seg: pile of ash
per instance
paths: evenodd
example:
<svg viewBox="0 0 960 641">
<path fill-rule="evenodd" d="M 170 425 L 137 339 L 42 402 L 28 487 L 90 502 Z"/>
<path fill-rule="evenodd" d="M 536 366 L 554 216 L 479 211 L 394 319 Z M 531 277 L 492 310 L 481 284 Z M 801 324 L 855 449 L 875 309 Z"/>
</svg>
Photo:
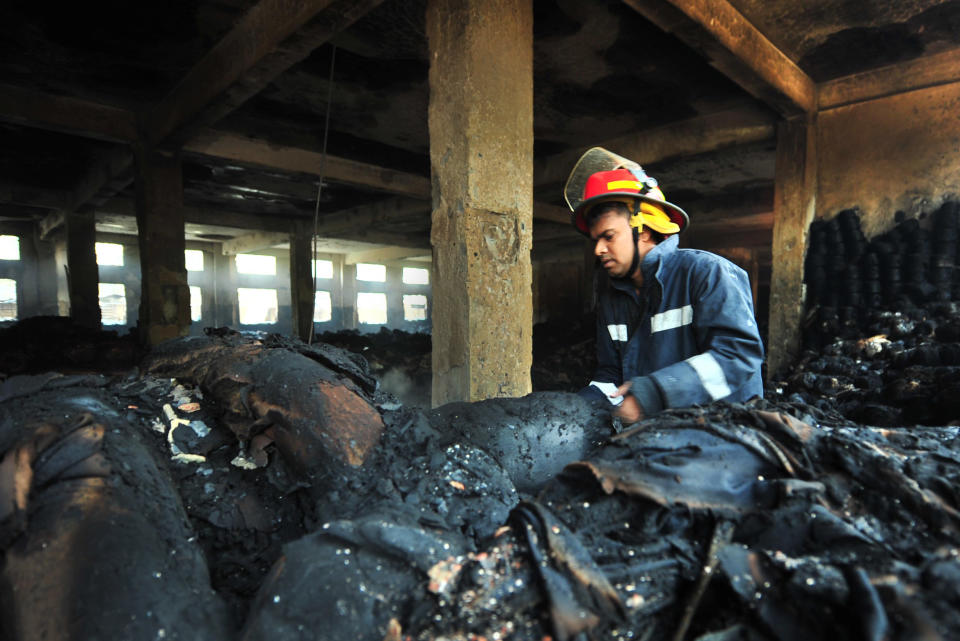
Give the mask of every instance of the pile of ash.
<svg viewBox="0 0 960 641">
<path fill-rule="evenodd" d="M 452 404 L 429 411 L 403 405 L 380 388 L 363 359 L 331 345 L 225 333 L 171 342 L 149 354 L 137 373 L 116 377 L 53 374 L 10 377 L 0 385 L 0 624 L 3 639 L 323 639 L 416 640 L 739 639 L 947 639 L 960 627 L 960 434 L 957 427 L 880 428 L 855 424 L 832 410 L 791 396 L 746 404 L 672 410 L 617 434 L 609 415 L 564 392 L 538 392 L 523 398 Z"/>
</svg>

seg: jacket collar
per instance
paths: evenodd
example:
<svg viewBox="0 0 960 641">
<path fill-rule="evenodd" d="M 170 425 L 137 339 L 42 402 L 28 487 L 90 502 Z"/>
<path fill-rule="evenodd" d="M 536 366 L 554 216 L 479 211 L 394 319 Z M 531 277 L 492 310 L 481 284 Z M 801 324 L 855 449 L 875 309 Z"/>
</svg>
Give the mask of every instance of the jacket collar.
<svg viewBox="0 0 960 641">
<path fill-rule="evenodd" d="M 644 282 L 648 282 L 652 278 L 658 278 L 661 272 L 662 265 L 671 256 L 675 253 L 678 247 L 678 234 L 671 234 L 649 251 L 644 257 L 641 263 L 641 269 L 644 278 Z"/>
<path fill-rule="evenodd" d="M 659 282 L 663 263 L 677 251 L 679 245 L 677 234 L 671 234 L 649 251 L 644 257 L 640 266 L 644 279 L 644 283 L 648 283 L 655 279 Z M 610 282 L 613 287 L 624 292 L 634 292 L 634 286 L 630 279 L 622 278 L 611 278 Z"/>
</svg>

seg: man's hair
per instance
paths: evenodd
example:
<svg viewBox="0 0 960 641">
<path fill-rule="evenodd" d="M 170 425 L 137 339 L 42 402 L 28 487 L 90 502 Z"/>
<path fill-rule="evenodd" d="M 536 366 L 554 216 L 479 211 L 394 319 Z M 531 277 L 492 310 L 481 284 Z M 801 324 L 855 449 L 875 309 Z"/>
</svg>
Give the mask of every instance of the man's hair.
<svg viewBox="0 0 960 641">
<path fill-rule="evenodd" d="M 632 209 L 626 204 L 620 201 L 605 201 L 596 205 L 585 214 L 585 221 L 588 229 L 601 217 L 606 214 L 612 212 L 625 216 L 628 220 L 633 214 Z M 649 233 L 653 241 L 658 244 L 664 240 L 667 235 L 648 227 L 643 227 Z"/>
</svg>

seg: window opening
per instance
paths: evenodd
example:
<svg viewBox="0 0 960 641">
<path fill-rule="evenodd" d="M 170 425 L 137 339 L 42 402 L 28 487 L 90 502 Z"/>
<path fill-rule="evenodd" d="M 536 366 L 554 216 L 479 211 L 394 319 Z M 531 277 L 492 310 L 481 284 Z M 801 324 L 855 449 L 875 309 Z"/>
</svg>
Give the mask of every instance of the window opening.
<svg viewBox="0 0 960 641">
<path fill-rule="evenodd" d="M 404 321 L 422 321 L 427 319 L 427 297 L 424 295 L 403 295 L 403 299 Z"/>
<path fill-rule="evenodd" d="M 402 281 L 404 284 L 421 285 L 425 285 L 429 284 L 429 269 L 419 268 L 402 267 Z"/>
<path fill-rule="evenodd" d="M 386 294 L 382 293 L 376 293 L 362 292 L 357 294 L 357 310 L 358 322 L 364 324 L 385 324 L 387 321 L 387 305 Z"/>
<path fill-rule="evenodd" d="M 356 278 L 362 281 L 385 282 L 386 278 L 386 269 L 385 265 L 374 264 L 358 263 L 356 266 Z"/>
<path fill-rule="evenodd" d="M 95 242 L 95 249 L 97 264 L 104 266 L 124 266 L 123 244 Z"/>
<path fill-rule="evenodd" d="M 276 275 L 276 257 L 269 255 L 243 254 L 238 254 L 235 261 L 238 273 L 245 274 L 268 275 Z"/>
<path fill-rule="evenodd" d="M 195 250 L 187 249 L 185 252 L 185 265 L 187 271 L 202 272 L 204 269 L 204 252 L 201 250 Z"/>
<path fill-rule="evenodd" d="M 200 286 L 189 286 L 190 293 L 191 321 L 194 322 L 199 322 L 202 318 L 202 292 Z"/>
<path fill-rule="evenodd" d="M 17 320 L 18 316 L 17 303 L 16 280 L 12 279 L 0 279 L 0 321 L 4 321 Z"/>
<path fill-rule="evenodd" d="M 0 235 L 0 259 L 5 260 L 20 260 L 20 246 L 19 237 L 14 235 Z"/>
<path fill-rule="evenodd" d="M 99 301 L 101 312 L 101 322 L 105 325 L 125 325 L 127 322 L 127 309 L 125 291 L 125 285 L 118 283 L 101 283 L 99 285 Z"/>
<path fill-rule="evenodd" d="M 332 320 L 332 303 L 330 291 L 317 291 L 315 295 L 314 322 L 327 322 Z"/>
<path fill-rule="evenodd" d="M 239 323 L 243 325 L 260 324 L 273 324 L 277 322 L 277 312 L 278 306 L 276 289 L 238 288 Z"/>
</svg>

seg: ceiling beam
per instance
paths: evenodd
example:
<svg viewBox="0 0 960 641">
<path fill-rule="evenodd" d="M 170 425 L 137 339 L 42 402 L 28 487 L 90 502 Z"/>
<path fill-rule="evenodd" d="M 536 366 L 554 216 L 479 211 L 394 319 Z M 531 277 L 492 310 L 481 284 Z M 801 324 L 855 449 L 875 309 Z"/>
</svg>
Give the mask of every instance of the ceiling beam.
<svg viewBox="0 0 960 641">
<path fill-rule="evenodd" d="M 132 111 L 72 97 L 44 93 L 9 85 L 0 85 L 0 120 L 11 123 L 112 142 L 128 143 L 137 139 L 136 118 Z"/>
<path fill-rule="evenodd" d="M 775 133 L 775 118 L 771 113 L 751 105 L 700 116 L 658 127 L 640 131 L 600 142 L 596 144 L 645 166 L 675 157 L 697 155 L 714 151 L 727 147 L 774 139 Z M 538 186 L 554 184 L 560 189 L 577 160 L 588 149 L 584 147 L 536 159 L 534 165 L 534 183 Z"/>
<path fill-rule="evenodd" d="M 230 240 L 223 241 L 221 249 L 223 255 L 234 255 L 254 252 L 270 248 L 278 245 L 290 243 L 290 233 L 278 232 L 267 232 L 259 231 L 248 234 L 242 236 L 238 236 Z"/>
<path fill-rule="evenodd" d="M 432 192 L 431 181 L 429 177 L 329 155 L 303 148 L 275 144 L 268 141 L 228 132 L 209 129 L 200 132 L 182 147 L 185 151 L 239 163 L 288 172 L 319 175 L 322 169 L 324 178 L 331 182 L 372 189 L 399 196 L 421 199 L 424 211 L 429 211 Z M 533 218 L 548 221 L 570 223 L 570 214 L 567 209 L 547 203 L 536 202 L 534 206 Z"/>
<path fill-rule="evenodd" d="M 322 153 L 307 149 L 273 144 L 267 141 L 232 133 L 213 130 L 204 130 L 183 146 L 186 151 L 241 163 L 292 172 L 319 175 L 322 171 L 324 179 L 334 182 L 374 189 L 388 193 L 427 200 L 431 199 L 431 185 L 428 177 L 390 169 L 327 154 L 325 161 Z"/>
<path fill-rule="evenodd" d="M 665 31 L 673 34 L 706 57 L 710 64 L 754 96 L 775 109 L 782 115 L 789 116 L 815 112 L 817 108 L 817 92 L 815 83 L 785 54 L 774 45 L 727 0 L 622 0 Z"/>
<path fill-rule="evenodd" d="M 411 247 L 388 247 L 384 248 L 347 253 L 344 258 L 344 263 L 348 265 L 354 265 L 358 263 L 377 263 L 379 264 L 412 258 L 431 257 L 431 252 L 421 248 Z"/>
<path fill-rule="evenodd" d="M 364 231 L 375 231 L 392 222 L 405 221 L 420 216 L 427 216 L 431 208 L 428 202 L 406 198 L 390 198 L 331 213 L 321 215 L 313 232 L 320 237 L 331 237 L 358 238 Z"/>
<path fill-rule="evenodd" d="M 235 27 L 202 58 L 148 116 L 148 142 L 153 145 L 168 144 L 177 147 L 190 138 L 199 127 L 211 125 L 260 91 L 275 78 L 380 4 L 383 0 L 260 0 L 246 14 Z"/>
<path fill-rule="evenodd" d="M 244 230 L 262 231 L 291 232 L 295 218 L 267 215 L 259 215 L 236 212 L 213 207 L 200 207 L 184 205 L 183 210 L 185 223 L 215 226 Z M 114 198 L 96 208 L 98 222 L 108 219 L 110 215 L 115 215 L 136 218 L 136 208 L 133 200 L 128 198 Z"/>
<path fill-rule="evenodd" d="M 133 154 L 129 147 L 125 145 L 104 152 L 90 165 L 84 175 L 73 186 L 70 190 L 71 195 L 68 207 L 68 211 L 75 211 L 95 198 L 100 195 L 99 202 L 106 200 L 122 189 L 133 180 L 132 166 L 133 162 Z M 105 193 L 101 193 L 105 188 L 110 186 L 113 181 L 117 181 L 116 188 Z"/>
<path fill-rule="evenodd" d="M 357 241 L 386 246 L 412 248 L 425 253 L 431 252 L 432 248 L 428 231 L 421 234 L 411 233 L 400 233 L 370 229 L 347 231 L 324 235 L 323 238 Z"/>
<path fill-rule="evenodd" d="M 68 190 L 34 187 L 0 180 L 0 203 L 11 204 L 57 210 L 68 208 L 72 195 Z"/>
<path fill-rule="evenodd" d="M 818 88 L 820 110 L 826 110 L 842 106 L 938 85 L 960 82 L 960 48 L 956 48 L 938 54 L 916 58 L 907 62 L 887 66 L 821 83 Z"/>
</svg>

